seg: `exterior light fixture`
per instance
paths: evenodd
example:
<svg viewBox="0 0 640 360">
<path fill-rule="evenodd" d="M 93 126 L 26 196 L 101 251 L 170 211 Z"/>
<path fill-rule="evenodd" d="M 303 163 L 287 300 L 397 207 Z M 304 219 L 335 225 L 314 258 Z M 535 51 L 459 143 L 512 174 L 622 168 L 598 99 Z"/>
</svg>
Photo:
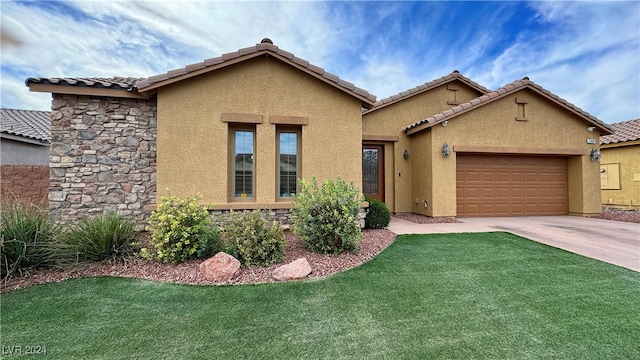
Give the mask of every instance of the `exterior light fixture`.
<svg viewBox="0 0 640 360">
<path fill-rule="evenodd" d="M 447 143 L 444 143 L 442 147 L 442 153 L 444 158 L 449 158 L 451 154 L 451 150 Z"/>
<path fill-rule="evenodd" d="M 586 129 L 590 132 L 592 132 L 596 130 L 596 127 L 594 126 L 590 126 Z"/>
<path fill-rule="evenodd" d="M 441 123 L 443 127 L 446 127 L 448 125 L 448 121 L 446 120 Z"/>
<path fill-rule="evenodd" d="M 404 159 L 408 159 L 409 157 L 409 153 L 407 149 L 405 149 L 403 153 L 403 155 Z"/>
<path fill-rule="evenodd" d="M 599 150 L 600 149 L 594 148 L 590 150 L 590 157 L 592 161 L 597 162 L 599 163 L 601 159 L 601 154 Z"/>
</svg>

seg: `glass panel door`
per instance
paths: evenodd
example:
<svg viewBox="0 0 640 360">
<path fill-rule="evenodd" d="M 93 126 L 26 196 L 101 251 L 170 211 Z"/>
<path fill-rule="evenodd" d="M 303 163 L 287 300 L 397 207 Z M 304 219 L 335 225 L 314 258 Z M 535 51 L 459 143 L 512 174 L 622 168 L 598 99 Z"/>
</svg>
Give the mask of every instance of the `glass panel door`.
<svg viewBox="0 0 640 360">
<path fill-rule="evenodd" d="M 365 196 L 371 198 L 384 202 L 384 166 L 383 151 L 384 147 L 381 145 L 363 145 L 363 183 L 362 188 Z"/>
</svg>

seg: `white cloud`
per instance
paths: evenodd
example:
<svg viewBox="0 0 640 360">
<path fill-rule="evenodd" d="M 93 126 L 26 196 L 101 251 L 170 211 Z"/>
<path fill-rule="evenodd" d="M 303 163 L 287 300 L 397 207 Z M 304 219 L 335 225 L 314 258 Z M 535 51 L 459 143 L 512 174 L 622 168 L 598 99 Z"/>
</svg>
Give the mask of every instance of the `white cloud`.
<svg viewBox="0 0 640 360">
<path fill-rule="evenodd" d="M 517 11 L 522 8 L 511 3 L 385 2 L 230 2 L 208 1 L 196 2 L 114 1 L 50 2 L 6 2 L 2 1 L 2 29 L 21 41 L 21 47 L 2 46 L 2 106 L 47 109 L 50 103 L 49 95 L 29 93 L 23 82 L 26 77 L 151 76 L 257 43 L 264 37 L 271 37 L 275 44 L 371 92 L 380 98 L 392 95 L 446 74 L 456 69 L 487 87 L 496 88 L 527 75 L 544 87 L 608 122 L 619 121 L 640 116 L 640 6 L 637 2 L 603 3 L 569 2 L 534 2 L 529 4 L 536 14 L 534 19 L 521 19 Z M 511 22 L 532 21 L 535 26 L 510 36 Z"/>
<path fill-rule="evenodd" d="M 638 3 L 620 3 L 536 2 L 531 5 L 536 8 L 539 21 L 551 27 L 551 31 L 543 33 L 527 33 L 527 37 L 522 36 L 483 69 L 476 69 L 479 73 L 475 79 L 489 87 L 494 88 L 527 76 L 540 85 L 607 122 L 623 121 L 640 116 L 640 78 L 638 74 L 640 69 L 640 18 L 638 14 Z"/>
</svg>

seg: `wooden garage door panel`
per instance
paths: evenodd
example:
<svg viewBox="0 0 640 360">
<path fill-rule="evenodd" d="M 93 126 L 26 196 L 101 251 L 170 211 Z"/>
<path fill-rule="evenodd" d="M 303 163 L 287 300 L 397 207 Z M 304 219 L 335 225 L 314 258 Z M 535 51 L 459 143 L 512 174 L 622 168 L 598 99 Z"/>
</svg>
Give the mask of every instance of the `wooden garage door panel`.
<svg viewBox="0 0 640 360">
<path fill-rule="evenodd" d="M 534 156 L 488 155 L 476 154 L 457 154 L 457 216 L 509 216 L 532 215 L 564 215 L 568 213 L 568 192 L 567 159 L 562 157 Z"/>
</svg>

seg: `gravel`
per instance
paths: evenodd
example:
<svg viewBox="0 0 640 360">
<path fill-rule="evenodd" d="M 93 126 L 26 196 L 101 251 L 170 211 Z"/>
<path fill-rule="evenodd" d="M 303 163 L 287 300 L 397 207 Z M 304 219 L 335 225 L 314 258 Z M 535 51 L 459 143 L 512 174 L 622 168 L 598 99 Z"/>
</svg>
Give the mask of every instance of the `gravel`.
<svg viewBox="0 0 640 360">
<path fill-rule="evenodd" d="M 173 283 L 200 285 L 229 285 L 266 283 L 279 282 L 271 277 L 274 268 L 291 262 L 304 256 L 312 267 L 312 272 L 306 279 L 321 278 L 353 268 L 371 259 L 388 247 L 394 240 L 397 235 L 387 230 L 363 230 L 363 238 L 359 244 L 359 253 L 348 252 L 338 255 L 322 255 L 310 252 L 302 240 L 296 236 L 290 234 L 286 235 L 286 258 L 284 262 L 265 268 L 256 266 L 242 267 L 239 275 L 232 280 L 222 283 L 218 283 L 206 280 L 199 271 L 199 266 L 202 260 L 196 260 L 177 265 L 165 264 L 137 258 L 130 258 L 94 263 L 79 264 L 65 270 L 47 269 L 35 270 L 28 274 L 14 277 L 5 281 L 0 289 L 0 293 L 25 288 L 33 285 L 54 282 L 59 282 L 68 279 L 95 276 L 108 276 L 136 278 Z"/>
<path fill-rule="evenodd" d="M 402 214 L 398 214 L 394 215 L 395 217 L 415 223 L 420 224 L 446 223 L 459 223 L 461 222 L 452 217 L 430 217 L 422 215 L 410 213 L 404 213 Z"/>
<path fill-rule="evenodd" d="M 640 223 L 640 210 L 625 210 L 610 208 L 603 208 L 601 215 L 597 218 L 608 220 L 636 223 Z"/>
</svg>

